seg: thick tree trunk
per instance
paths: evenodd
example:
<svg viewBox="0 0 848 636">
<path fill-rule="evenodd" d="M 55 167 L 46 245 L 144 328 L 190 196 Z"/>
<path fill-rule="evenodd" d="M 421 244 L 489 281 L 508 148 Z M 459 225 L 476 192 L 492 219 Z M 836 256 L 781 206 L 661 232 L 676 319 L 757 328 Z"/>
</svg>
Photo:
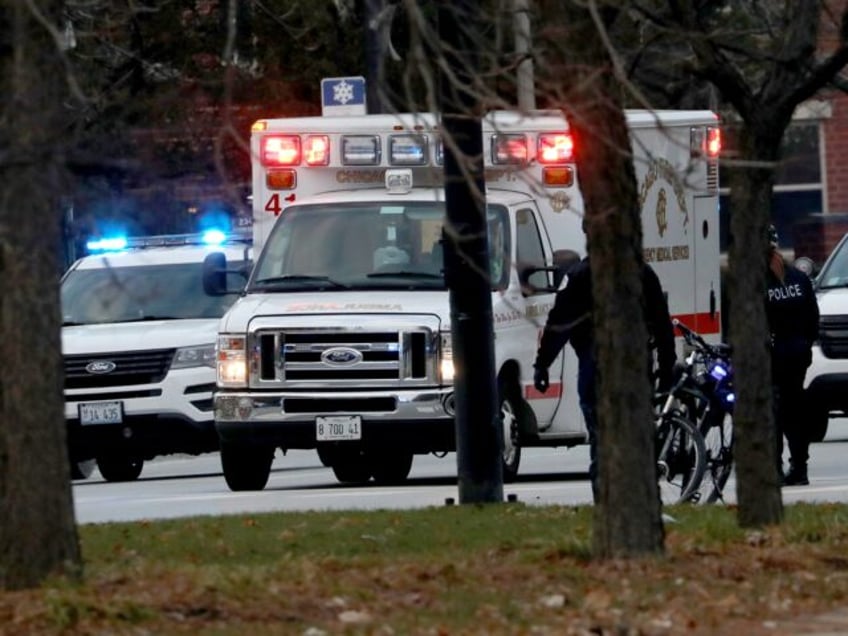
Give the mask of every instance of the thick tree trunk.
<svg viewBox="0 0 848 636">
<path fill-rule="evenodd" d="M 58 283 L 60 273 L 57 252 L 60 215 L 57 198 L 64 184 L 60 180 L 64 121 L 62 89 L 65 73 L 58 63 L 59 50 L 41 22 L 32 14 L 31 4 L 23 0 L 8 0 L 0 11 L 0 21 L 10 48 L 0 48 L 0 84 L 4 105 L 0 118 L 0 260 L 0 353 L 4 362 L 0 370 L 0 588 L 12 589 L 36 586 L 51 574 L 79 575 L 81 560 L 74 517 L 64 425 Z M 35 3 L 44 18 L 55 25 L 63 3 L 56 0 Z"/>
<path fill-rule="evenodd" d="M 737 481 L 738 521 L 741 527 L 758 527 L 782 522 L 783 510 L 777 468 L 775 427 L 773 419 L 769 353 L 768 348 L 769 334 L 765 312 L 767 227 L 770 217 L 773 169 L 751 167 L 734 171 L 731 183 L 731 233 L 736 238 L 730 250 L 730 307 L 731 341 L 734 351 L 738 398 L 734 414 L 735 454 Z M 740 145 L 743 161 L 769 162 L 777 159 L 781 136 L 763 141 L 761 136 L 780 127 L 764 127 L 758 141 L 750 128 L 743 131 Z"/>
<path fill-rule="evenodd" d="M 570 72 L 563 75 L 574 80 L 567 91 L 565 109 L 574 138 L 579 181 L 584 202 L 592 269 L 598 386 L 600 503 L 596 506 L 594 530 L 594 553 L 601 558 L 655 554 L 663 552 L 664 535 L 654 461 L 651 393 L 646 362 L 648 336 L 642 308 L 641 244 L 642 236 L 636 180 L 628 129 L 608 53 L 587 10 L 565 2 L 561 14 L 569 28 L 565 63 Z"/>
</svg>

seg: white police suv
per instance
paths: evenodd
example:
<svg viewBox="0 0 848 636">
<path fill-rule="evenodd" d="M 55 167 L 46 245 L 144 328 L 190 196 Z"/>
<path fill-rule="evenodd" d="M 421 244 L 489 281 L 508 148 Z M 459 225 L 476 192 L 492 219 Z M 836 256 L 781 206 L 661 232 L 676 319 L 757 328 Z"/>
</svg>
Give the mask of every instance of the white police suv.
<svg viewBox="0 0 848 636">
<path fill-rule="evenodd" d="M 159 455 L 176 453 L 197 454 L 214 451 L 219 447 L 213 417 L 212 393 L 215 388 L 215 344 L 219 319 L 238 295 L 207 296 L 202 285 L 204 258 L 212 251 L 226 254 L 230 289 L 242 288 L 252 260 L 248 238 L 229 238 L 216 231 L 203 235 L 174 235 L 90 242 L 89 250 L 100 250 L 75 262 L 62 277 L 61 290 L 65 415 L 73 479 L 88 478 L 96 465 L 107 481 L 130 481 L 139 477 L 145 461 Z"/>
<path fill-rule="evenodd" d="M 819 330 L 819 339 L 812 348 L 812 362 L 806 373 L 805 384 L 807 397 L 805 407 L 805 427 L 814 443 L 825 438 L 830 418 L 848 417 L 848 234 L 846 234 L 832 251 L 814 281 L 820 315 Z M 806 266 L 805 271 L 810 271 L 812 267 Z"/>
</svg>

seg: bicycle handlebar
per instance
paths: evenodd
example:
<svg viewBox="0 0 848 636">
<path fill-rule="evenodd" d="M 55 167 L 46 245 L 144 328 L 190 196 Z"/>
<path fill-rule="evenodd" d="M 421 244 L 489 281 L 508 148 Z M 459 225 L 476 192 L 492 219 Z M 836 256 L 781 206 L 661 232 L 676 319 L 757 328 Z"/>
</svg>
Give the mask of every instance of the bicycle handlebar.
<svg viewBox="0 0 848 636">
<path fill-rule="evenodd" d="M 680 330 L 688 343 L 697 346 L 700 350 L 708 352 L 713 356 L 728 359 L 730 354 L 729 348 L 713 345 L 705 341 L 702 336 L 693 330 L 676 318 L 672 318 L 673 325 Z"/>
</svg>

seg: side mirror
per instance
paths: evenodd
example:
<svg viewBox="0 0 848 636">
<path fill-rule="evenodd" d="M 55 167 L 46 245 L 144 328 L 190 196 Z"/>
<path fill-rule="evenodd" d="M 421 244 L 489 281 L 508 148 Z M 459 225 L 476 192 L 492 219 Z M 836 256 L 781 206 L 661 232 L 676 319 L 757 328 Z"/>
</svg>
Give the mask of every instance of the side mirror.
<svg viewBox="0 0 848 636">
<path fill-rule="evenodd" d="M 580 256 L 576 251 L 568 249 L 560 249 L 553 252 L 553 263 L 555 267 L 554 276 L 554 287 L 558 289 L 563 279 L 571 267 L 572 267 L 581 260 Z"/>
<path fill-rule="evenodd" d="M 530 280 L 533 275 L 540 272 L 552 272 L 556 281 L 560 268 L 556 266 L 525 266 L 518 269 L 518 273 L 519 281 L 523 290 L 525 290 L 525 295 L 528 293 L 555 293 L 557 290 L 557 286 L 548 286 L 550 285 L 539 286 L 535 284 Z M 561 280 L 561 275 L 558 280 Z"/>
<path fill-rule="evenodd" d="M 213 252 L 208 254 L 204 259 L 202 269 L 202 278 L 204 291 L 207 295 L 214 296 L 219 296 L 227 293 L 227 263 L 225 254 L 221 252 Z"/>
</svg>

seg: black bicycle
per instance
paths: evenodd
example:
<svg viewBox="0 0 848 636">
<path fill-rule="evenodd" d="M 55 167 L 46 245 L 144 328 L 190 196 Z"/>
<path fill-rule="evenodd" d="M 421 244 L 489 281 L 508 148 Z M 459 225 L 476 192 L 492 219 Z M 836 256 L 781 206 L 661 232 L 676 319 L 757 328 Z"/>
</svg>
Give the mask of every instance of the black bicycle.
<svg viewBox="0 0 848 636">
<path fill-rule="evenodd" d="M 695 331 L 675 319 L 673 324 L 682 333 L 690 351 L 678 372 L 678 379 L 668 398 L 678 416 L 684 418 L 695 426 L 703 439 L 706 454 L 704 475 L 698 485 L 689 495 L 688 501 L 695 503 L 712 503 L 723 500 L 723 491 L 732 471 L 733 463 L 733 408 L 735 400 L 733 385 L 733 368 L 731 362 L 731 347 L 725 343 L 713 344 L 709 343 Z"/>
</svg>

